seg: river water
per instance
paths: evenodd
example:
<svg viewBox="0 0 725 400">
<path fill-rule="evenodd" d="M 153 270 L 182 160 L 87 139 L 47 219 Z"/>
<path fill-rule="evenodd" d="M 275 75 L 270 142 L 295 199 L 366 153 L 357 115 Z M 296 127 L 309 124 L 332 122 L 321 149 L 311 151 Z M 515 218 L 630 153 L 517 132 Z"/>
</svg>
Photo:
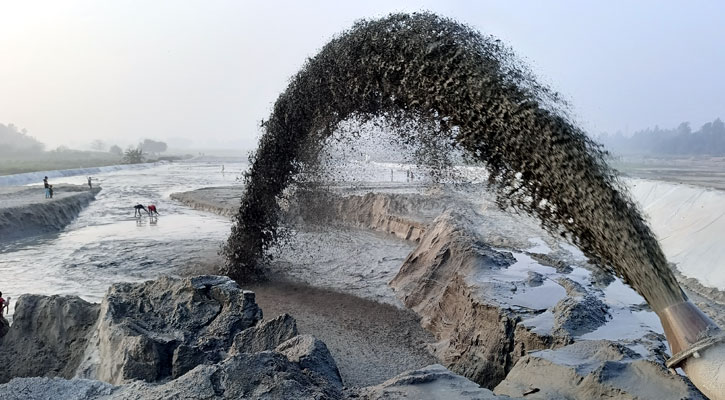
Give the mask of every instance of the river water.
<svg viewBox="0 0 725 400">
<path fill-rule="evenodd" d="M 103 189 L 90 204 L 74 221 L 61 232 L 4 243 L 0 242 L 0 289 L 5 297 L 10 296 L 14 298 L 23 293 L 77 295 L 87 300 L 97 302 L 102 298 L 111 283 L 123 281 L 143 281 L 165 274 L 174 275 L 218 262 L 217 250 L 222 241 L 229 235 L 230 219 L 194 210 L 169 199 L 171 193 L 213 186 L 226 186 L 240 183 L 236 180 L 245 164 L 225 164 L 226 173 L 222 175 L 220 163 L 196 163 L 187 162 L 158 165 L 144 169 L 114 171 L 93 176 Z M 133 206 L 138 203 L 157 205 L 160 217 L 152 219 L 145 215 L 135 219 Z M 86 176 L 55 178 L 52 183 L 86 184 Z"/>
</svg>

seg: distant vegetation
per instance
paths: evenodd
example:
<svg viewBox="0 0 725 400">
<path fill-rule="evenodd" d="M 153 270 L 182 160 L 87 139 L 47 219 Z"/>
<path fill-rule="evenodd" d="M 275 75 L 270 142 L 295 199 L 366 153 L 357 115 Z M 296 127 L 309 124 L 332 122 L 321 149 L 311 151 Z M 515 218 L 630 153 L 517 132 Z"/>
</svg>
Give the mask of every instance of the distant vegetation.
<svg viewBox="0 0 725 400">
<path fill-rule="evenodd" d="M 159 157 L 160 153 L 167 151 L 167 145 L 165 142 L 150 140 L 152 139 L 144 139 L 136 148 L 130 147 L 123 153 L 122 163 L 127 164 L 134 164 L 146 162 L 149 158 L 146 156 L 149 154 L 156 156 L 156 159 L 174 159 L 174 157 L 165 157 L 163 158 Z"/>
<path fill-rule="evenodd" d="M 678 127 L 670 129 L 650 128 L 636 132 L 629 137 L 619 133 L 612 135 L 604 134 L 599 137 L 599 141 L 611 152 L 618 155 L 636 154 L 651 155 L 694 155 L 725 156 L 725 124 L 719 118 L 705 124 L 698 131 L 692 131 L 689 122 L 682 122 Z"/>
<path fill-rule="evenodd" d="M 127 149 L 123 157 L 122 162 L 125 164 L 134 164 L 143 163 L 146 157 L 145 156 L 142 149 L 140 147 L 135 149 L 131 148 Z"/>
<path fill-rule="evenodd" d="M 109 153 L 119 156 L 122 156 L 123 154 L 122 148 L 117 145 L 112 145 L 109 149 Z"/>
<path fill-rule="evenodd" d="M 74 150 L 63 147 L 50 151 L 43 151 L 31 154 L 12 154 L 0 156 L 0 175 L 5 175 L 36 171 L 94 167 L 120 164 L 120 157 L 106 152 L 84 151 Z"/>
<path fill-rule="evenodd" d="M 45 145 L 30 135 L 25 129 L 21 129 L 12 124 L 0 124 L 0 175 L 5 175 L 37 171 L 95 167 L 113 165 L 124 163 L 137 163 L 155 161 L 159 159 L 172 160 L 180 157 L 159 157 L 159 154 L 167 150 L 167 145 L 163 142 L 146 139 L 135 148 L 130 148 L 124 152 L 117 144 L 109 146 L 101 140 L 94 140 L 90 145 L 91 151 L 85 151 L 70 149 L 65 146 L 61 146 L 51 151 L 45 151 Z M 147 156 L 154 155 L 153 159 Z"/>
<path fill-rule="evenodd" d="M 148 139 L 144 139 L 143 143 L 140 143 L 138 148 L 143 151 L 148 153 L 157 154 L 167 151 L 167 144 L 164 142 L 156 141 Z"/>
<path fill-rule="evenodd" d="M 20 129 L 12 124 L 5 125 L 0 123 L 0 155 L 4 156 L 22 154 L 31 154 L 41 152 L 44 150 L 44 144 L 40 142 L 31 136 L 28 135 L 26 129 Z"/>
</svg>

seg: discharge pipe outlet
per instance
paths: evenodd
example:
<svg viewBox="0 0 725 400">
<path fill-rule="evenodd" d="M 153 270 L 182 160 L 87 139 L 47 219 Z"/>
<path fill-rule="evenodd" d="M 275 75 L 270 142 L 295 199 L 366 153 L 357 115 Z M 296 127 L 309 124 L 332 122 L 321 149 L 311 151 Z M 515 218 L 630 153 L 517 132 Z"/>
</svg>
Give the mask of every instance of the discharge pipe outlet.
<svg viewBox="0 0 725 400">
<path fill-rule="evenodd" d="M 725 333 L 689 300 L 666 307 L 658 313 L 673 355 L 666 363 L 667 367 L 673 370 L 678 367 L 682 368 L 695 386 L 711 400 L 725 400 Z"/>
</svg>

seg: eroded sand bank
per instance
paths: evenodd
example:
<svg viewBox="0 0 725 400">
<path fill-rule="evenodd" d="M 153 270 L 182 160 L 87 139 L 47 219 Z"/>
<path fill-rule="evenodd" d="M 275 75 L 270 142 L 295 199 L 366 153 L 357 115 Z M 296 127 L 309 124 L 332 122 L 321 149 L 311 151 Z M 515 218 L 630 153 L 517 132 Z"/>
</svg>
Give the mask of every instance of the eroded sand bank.
<svg viewBox="0 0 725 400">
<path fill-rule="evenodd" d="M 357 253 L 348 261 L 344 259 L 330 260 L 334 242 L 329 236 L 344 230 L 347 236 L 363 237 L 354 233 L 356 229 L 380 232 L 388 236 L 390 242 L 404 240 L 414 248 L 399 264 L 386 267 L 397 299 L 420 316 L 422 325 L 435 335 L 437 342 L 433 349 L 437 359 L 453 370 L 501 394 L 543 399 L 557 397 L 584 398 L 598 393 L 616 398 L 659 397 L 666 387 L 672 398 L 697 398 L 701 396 L 686 379 L 667 373 L 662 363 L 669 355 L 659 321 L 640 296 L 619 281 L 591 267 L 575 248 L 543 232 L 532 219 L 498 210 L 487 195 L 479 190 L 434 191 L 406 187 L 335 189 L 333 195 L 315 202 L 317 209 L 291 209 L 301 220 L 294 225 L 303 232 L 293 236 L 292 243 L 277 250 L 273 272 L 302 279 L 313 285 L 327 287 L 366 297 L 389 288 L 384 279 L 361 279 L 358 286 L 373 286 L 379 289 L 353 287 L 349 284 L 367 271 L 356 264 Z M 714 319 L 722 321 L 722 304 L 703 298 L 704 308 Z M 540 366 L 556 372 L 532 386 L 527 380 L 536 369 Z M 207 199 L 209 191 L 185 193 L 186 202 L 192 203 L 195 195 Z M 297 258 L 314 260 L 318 255 L 322 261 L 320 268 L 313 262 L 294 263 Z M 622 374 L 601 375 L 602 368 L 611 369 L 614 365 Z M 640 378 L 635 385 L 625 379 L 633 370 Z M 215 195 L 229 198 L 229 206 L 239 199 L 233 196 Z M 345 246 L 337 246 L 338 253 L 348 251 Z M 388 251 L 377 247 L 371 254 Z M 358 239 L 345 241 L 360 245 Z"/>
<path fill-rule="evenodd" d="M 54 194 L 52 199 L 45 199 L 45 191 L 42 186 L 0 187 L 0 240 L 9 240 L 51 232 L 59 231 L 77 217 L 81 210 L 90 203 L 101 189 L 100 187 L 89 188 L 84 186 L 70 185 L 54 185 Z"/>
<path fill-rule="evenodd" d="M 200 277 L 182 281 L 166 278 L 141 284 L 115 284 L 99 307 L 71 297 L 25 296 L 18 302 L 18 324 L 0 346 L 8 361 L 19 363 L 3 380 L 22 369 L 27 377 L 0 386 L 2 398 L 154 398 L 161 396 L 224 398 L 246 397 L 294 398 L 495 398 L 499 395 L 530 399 L 567 398 L 703 398 L 685 377 L 669 374 L 661 364 L 668 355 L 659 324 L 638 295 L 617 280 L 594 272 L 574 249 L 544 234 L 531 221 L 490 208 L 485 196 L 469 191 L 420 191 L 417 187 L 372 194 L 361 188 L 334 192 L 316 207 L 287 208 L 297 234 L 278 249 L 269 271 L 276 274 L 270 282 L 253 286 L 257 299 L 224 277 Z M 432 363 L 438 362 L 479 384 L 483 388 Z M 66 356 L 72 346 L 80 346 L 81 358 Z M 250 317 L 251 326 L 234 322 Z M 256 302 L 265 309 L 264 320 L 257 309 Z M 69 345 L 56 340 L 56 336 L 75 343 Z M 30 331 L 37 341 L 24 340 Z"/>
</svg>

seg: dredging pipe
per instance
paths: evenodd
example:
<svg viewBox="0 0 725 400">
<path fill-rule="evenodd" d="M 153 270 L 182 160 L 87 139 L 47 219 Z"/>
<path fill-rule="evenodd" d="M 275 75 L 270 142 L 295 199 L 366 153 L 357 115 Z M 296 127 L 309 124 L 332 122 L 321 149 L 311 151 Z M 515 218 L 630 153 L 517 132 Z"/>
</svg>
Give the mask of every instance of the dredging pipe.
<svg viewBox="0 0 725 400">
<path fill-rule="evenodd" d="M 673 356 L 665 363 L 667 367 L 673 370 L 678 367 L 682 368 L 695 386 L 704 394 L 712 400 L 725 400 L 725 333 L 708 317 L 690 301 L 686 301 L 669 306 L 658 312 L 667 339 Z"/>
</svg>

